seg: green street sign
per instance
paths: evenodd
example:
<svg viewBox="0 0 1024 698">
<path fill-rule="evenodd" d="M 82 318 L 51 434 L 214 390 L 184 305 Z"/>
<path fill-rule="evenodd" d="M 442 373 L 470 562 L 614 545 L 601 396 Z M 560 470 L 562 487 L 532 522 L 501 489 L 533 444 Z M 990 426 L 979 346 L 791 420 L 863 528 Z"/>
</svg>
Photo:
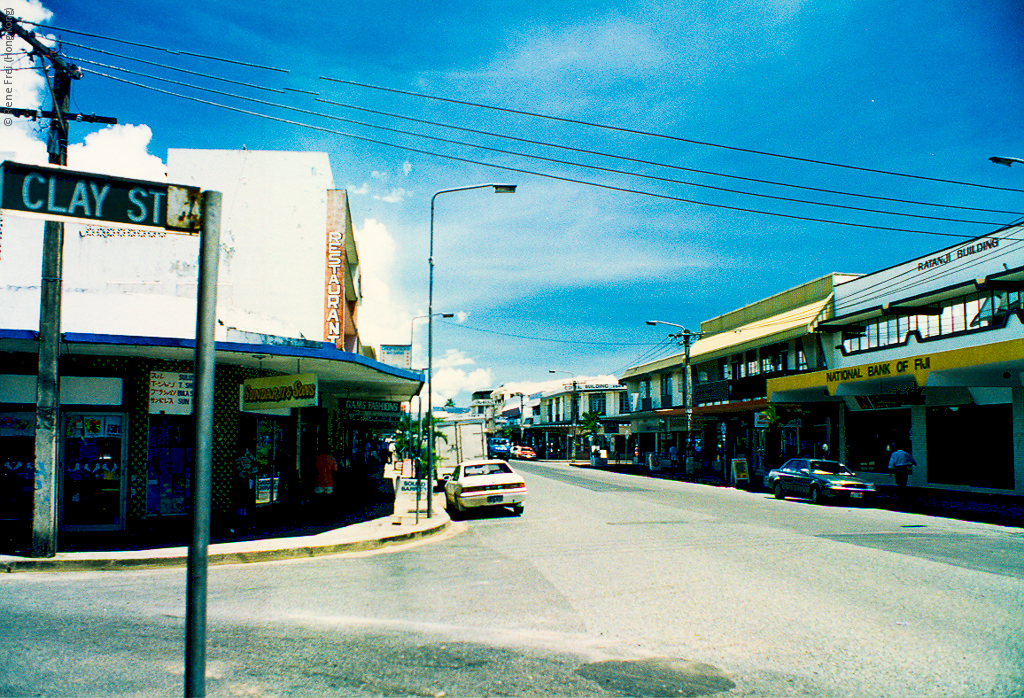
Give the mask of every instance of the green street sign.
<svg viewBox="0 0 1024 698">
<path fill-rule="evenodd" d="M 144 181 L 73 171 L 60 167 L 27 165 L 4 160 L 0 165 L 0 209 L 12 213 L 42 218 L 92 223 L 100 222 L 197 234 L 201 221 L 201 192 L 200 188 Z"/>
</svg>

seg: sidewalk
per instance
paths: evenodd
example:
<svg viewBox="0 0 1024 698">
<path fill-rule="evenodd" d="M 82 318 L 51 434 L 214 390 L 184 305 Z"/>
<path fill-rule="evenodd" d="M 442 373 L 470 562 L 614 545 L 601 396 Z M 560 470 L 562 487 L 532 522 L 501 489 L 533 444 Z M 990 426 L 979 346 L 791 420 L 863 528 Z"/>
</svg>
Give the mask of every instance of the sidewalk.
<svg viewBox="0 0 1024 698">
<path fill-rule="evenodd" d="M 1024 528 L 1024 497 L 1014 495 L 951 491 L 936 488 L 908 487 L 902 495 L 893 486 L 879 486 L 874 503 L 867 505 L 881 509 L 949 518 L 1013 527 Z M 687 476 L 678 471 L 647 472 L 638 469 L 629 462 L 624 461 L 617 465 L 613 463 L 600 469 L 639 476 L 674 480 L 710 486 L 729 487 L 717 473 L 708 471 L 700 472 Z M 756 482 L 747 487 L 741 488 L 756 493 L 763 492 Z M 539 464 L 547 462 L 570 465 L 568 460 L 538 460 Z M 577 460 L 575 466 L 590 468 L 589 462 Z"/>
<path fill-rule="evenodd" d="M 441 534 L 449 528 L 450 520 L 444 508 L 435 504 L 433 515 L 429 520 L 422 512 L 417 523 L 415 512 L 396 514 L 355 523 L 309 535 L 298 535 L 212 543 L 208 547 L 209 564 L 233 564 L 304 558 L 342 553 L 374 550 Z M 0 572 L 53 572 L 144 569 L 183 567 L 187 564 L 188 546 L 175 546 L 133 550 L 62 552 L 51 558 L 34 558 L 0 555 Z"/>
</svg>

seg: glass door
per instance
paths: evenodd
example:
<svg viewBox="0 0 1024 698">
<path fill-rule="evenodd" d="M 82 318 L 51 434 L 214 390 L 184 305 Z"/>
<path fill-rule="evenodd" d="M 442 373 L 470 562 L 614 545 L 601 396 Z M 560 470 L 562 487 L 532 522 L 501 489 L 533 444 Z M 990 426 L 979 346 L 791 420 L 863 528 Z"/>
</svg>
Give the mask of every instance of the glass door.
<svg viewBox="0 0 1024 698">
<path fill-rule="evenodd" d="M 118 530 L 124 528 L 126 497 L 124 467 L 126 444 L 123 437 L 127 417 L 123 414 L 97 413 L 72 413 L 64 415 L 62 465 L 61 528 L 65 530 Z"/>
</svg>

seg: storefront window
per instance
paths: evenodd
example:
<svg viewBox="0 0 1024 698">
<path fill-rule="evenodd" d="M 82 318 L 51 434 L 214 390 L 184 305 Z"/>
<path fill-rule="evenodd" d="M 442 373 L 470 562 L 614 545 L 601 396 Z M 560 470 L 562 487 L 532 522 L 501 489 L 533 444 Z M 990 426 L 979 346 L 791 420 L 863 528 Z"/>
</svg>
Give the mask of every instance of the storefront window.
<svg viewBox="0 0 1024 698">
<path fill-rule="evenodd" d="M 281 472 L 288 465 L 289 455 L 284 427 L 278 418 L 247 415 L 240 422 L 241 445 L 239 449 L 241 458 L 254 464 L 255 473 L 252 473 L 253 496 L 257 505 L 264 505 L 276 502 L 280 499 L 281 489 Z"/>
<path fill-rule="evenodd" d="M 35 413 L 0 413 L 0 520 L 12 520 L 27 521 L 32 519 L 34 484 L 35 423 Z"/>
<path fill-rule="evenodd" d="M 123 414 L 68 413 L 65 417 L 63 452 L 63 506 L 62 528 L 122 528 L 124 499 L 122 466 L 124 461 L 124 446 L 123 435 L 126 418 Z"/>
</svg>

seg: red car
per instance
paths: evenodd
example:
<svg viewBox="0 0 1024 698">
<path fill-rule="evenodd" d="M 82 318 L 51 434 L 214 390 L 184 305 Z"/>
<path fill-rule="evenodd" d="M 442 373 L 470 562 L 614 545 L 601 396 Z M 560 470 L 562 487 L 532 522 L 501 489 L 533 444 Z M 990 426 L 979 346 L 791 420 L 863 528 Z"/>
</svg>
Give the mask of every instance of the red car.
<svg viewBox="0 0 1024 698">
<path fill-rule="evenodd" d="M 525 460 L 534 460 L 537 458 L 536 454 L 532 448 L 528 446 L 523 446 L 517 445 L 512 447 L 511 452 L 511 457 L 516 459 Z"/>
</svg>

